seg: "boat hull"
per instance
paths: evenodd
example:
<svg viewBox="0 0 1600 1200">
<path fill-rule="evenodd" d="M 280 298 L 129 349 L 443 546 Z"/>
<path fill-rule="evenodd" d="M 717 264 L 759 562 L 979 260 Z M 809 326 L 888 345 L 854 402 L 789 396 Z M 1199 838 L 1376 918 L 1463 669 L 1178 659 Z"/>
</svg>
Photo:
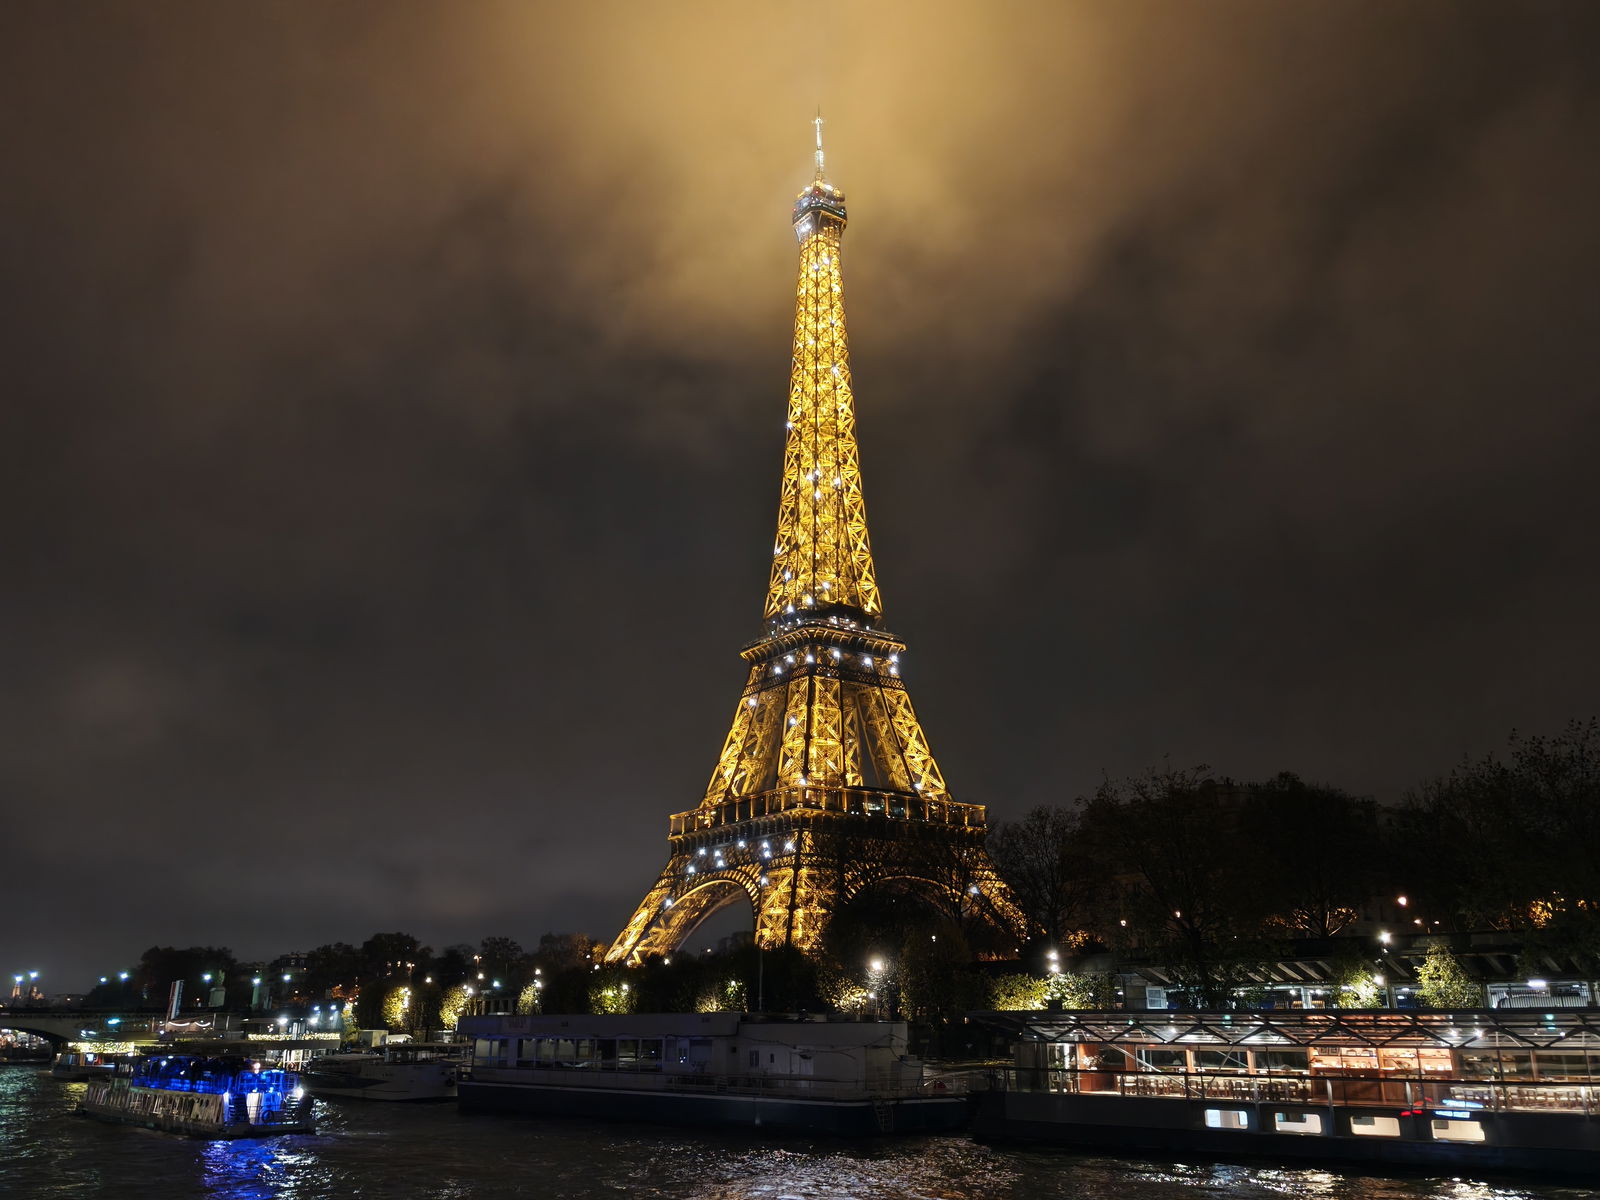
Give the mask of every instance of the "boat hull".
<svg viewBox="0 0 1600 1200">
<path fill-rule="evenodd" d="M 997 1091 L 981 1095 L 973 1123 L 973 1135 L 982 1141 L 1049 1144 L 1076 1149 L 1164 1154 L 1197 1154 L 1217 1158 L 1268 1158 L 1278 1161 L 1363 1164 L 1416 1169 L 1486 1169 L 1594 1176 L 1600 1172 L 1600 1123 L 1581 1114 L 1473 1113 L 1485 1132 L 1483 1143 L 1435 1141 L 1427 1114 L 1396 1116 L 1401 1131 L 1394 1137 L 1355 1136 L 1349 1133 L 1349 1117 L 1366 1115 L 1359 1109 L 1325 1108 L 1333 1129 L 1315 1136 L 1274 1131 L 1275 1114 L 1284 1106 L 1233 1102 L 1226 1108 L 1247 1113 L 1248 1129 L 1208 1129 L 1204 1112 L 1217 1107 L 1217 1101 Z"/>
<path fill-rule="evenodd" d="M 91 1084 L 77 1110 L 80 1114 L 99 1120 L 188 1136 L 215 1139 L 255 1138 L 316 1131 L 310 1100 L 300 1100 L 275 1111 L 253 1110 L 246 1097 L 127 1087 L 127 1080 L 120 1079 Z"/>
<path fill-rule="evenodd" d="M 106 1122 L 130 1125 L 186 1136 L 213 1139 L 256 1138 L 315 1132 L 314 1120 L 308 1119 L 298 1122 L 268 1125 L 230 1124 L 188 1119 L 165 1115 L 136 1114 L 84 1106 L 79 1109 L 82 1115 Z"/>
<path fill-rule="evenodd" d="M 588 1087 L 543 1086 L 535 1083 L 463 1081 L 457 1087 L 462 1110 L 518 1113 L 539 1116 L 563 1116 L 644 1123 L 705 1126 L 716 1125 L 852 1137 L 908 1133 L 952 1133 L 966 1128 L 970 1109 L 966 1097 L 899 1098 L 890 1100 L 809 1100 L 786 1096 L 719 1093 L 704 1094 Z"/>
</svg>

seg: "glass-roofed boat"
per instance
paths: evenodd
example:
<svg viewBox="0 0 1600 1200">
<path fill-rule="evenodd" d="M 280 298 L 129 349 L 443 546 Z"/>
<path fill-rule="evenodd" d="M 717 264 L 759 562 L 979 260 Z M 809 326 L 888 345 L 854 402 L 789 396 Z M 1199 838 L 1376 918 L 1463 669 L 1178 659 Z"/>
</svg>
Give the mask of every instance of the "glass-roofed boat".
<svg viewBox="0 0 1600 1200">
<path fill-rule="evenodd" d="M 974 1122 L 980 1137 L 1098 1147 L 1423 1165 L 1466 1165 L 1593 1174 L 1600 1171 L 1600 1011 L 1495 1009 L 1451 1012 L 1346 1010 L 1271 1012 L 1021 1012 L 984 1014 L 980 1019 L 1014 1036 L 1013 1066 L 998 1074 Z"/>
</svg>

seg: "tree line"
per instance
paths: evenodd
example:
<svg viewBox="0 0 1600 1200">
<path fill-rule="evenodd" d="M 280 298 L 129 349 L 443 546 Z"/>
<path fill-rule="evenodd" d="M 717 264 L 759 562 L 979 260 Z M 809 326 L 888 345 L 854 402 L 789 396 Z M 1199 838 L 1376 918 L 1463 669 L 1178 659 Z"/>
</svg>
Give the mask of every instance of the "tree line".
<svg viewBox="0 0 1600 1200">
<path fill-rule="evenodd" d="M 1213 778 L 1205 768 L 1162 768 L 1128 780 L 1108 781 L 1070 806 L 1036 808 L 1019 821 L 995 826 L 989 843 L 997 865 L 1048 944 L 1076 950 L 1104 949 L 1146 956 L 1169 967 L 1203 1003 L 1219 1002 L 1261 962 L 1287 956 L 1296 941 L 1333 938 L 1378 903 L 1405 897 L 1402 932 L 1446 933 L 1490 929 L 1515 932 L 1529 951 L 1548 950 L 1573 958 L 1589 979 L 1600 973 L 1600 728 L 1592 719 L 1549 737 L 1512 735 L 1506 752 L 1468 761 L 1410 791 L 1393 807 L 1285 773 L 1255 783 Z"/>
</svg>

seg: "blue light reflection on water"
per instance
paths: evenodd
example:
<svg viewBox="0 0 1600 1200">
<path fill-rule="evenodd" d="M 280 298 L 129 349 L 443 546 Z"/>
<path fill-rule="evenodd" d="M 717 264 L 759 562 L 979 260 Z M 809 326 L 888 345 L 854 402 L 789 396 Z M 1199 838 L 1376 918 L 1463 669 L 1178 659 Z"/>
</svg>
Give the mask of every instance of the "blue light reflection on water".
<svg viewBox="0 0 1600 1200">
<path fill-rule="evenodd" d="M 13 1200 L 101 1197 L 180 1196 L 227 1200 L 497 1200 L 502 1197 L 712 1200 L 1097 1200 L 1287 1200 L 1575 1200 L 1596 1194 L 1588 1189 L 1431 1178 L 1385 1178 L 1314 1169 L 1147 1161 L 989 1148 L 957 1138 L 892 1139 L 857 1143 L 756 1140 L 738 1132 L 690 1133 L 615 1125 L 460 1115 L 452 1105 L 400 1105 L 352 1102 L 320 1105 L 318 1134 L 206 1142 L 80 1119 L 71 1113 L 83 1089 L 42 1078 L 29 1068 L 0 1068 L 0 1196 Z"/>
</svg>

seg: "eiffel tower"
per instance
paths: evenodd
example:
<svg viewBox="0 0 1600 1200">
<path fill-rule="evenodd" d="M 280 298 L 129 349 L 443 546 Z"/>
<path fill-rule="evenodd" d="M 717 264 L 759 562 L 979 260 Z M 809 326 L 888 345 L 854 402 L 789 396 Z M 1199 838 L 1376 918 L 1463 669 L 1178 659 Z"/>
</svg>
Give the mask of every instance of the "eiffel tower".
<svg viewBox="0 0 1600 1200">
<path fill-rule="evenodd" d="M 713 911 L 744 900 L 752 906 L 757 944 L 812 949 L 837 908 L 868 889 L 886 884 L 919 892 L 946 913 L 1022 936 L 1027 924 L 987 856 L 984 807 L 952 800 L 901 677 L 903 643 L 881 626 L 882 606 L 868 534 L 862 488 L 843 303 L 841 251 L 846 197 L 826 179 L 820 116 L 816 123 L 815 178 L 794 203 L 793 224 L 800 246 L 795 325 L 779 515 L 765 605 L 766 635 L 740 650 L 749 672 L 718 762 L 699 807 L 670 817 L 670 860 L 606 955 L 610 963 L 672 953 Z"/>
</svg>

